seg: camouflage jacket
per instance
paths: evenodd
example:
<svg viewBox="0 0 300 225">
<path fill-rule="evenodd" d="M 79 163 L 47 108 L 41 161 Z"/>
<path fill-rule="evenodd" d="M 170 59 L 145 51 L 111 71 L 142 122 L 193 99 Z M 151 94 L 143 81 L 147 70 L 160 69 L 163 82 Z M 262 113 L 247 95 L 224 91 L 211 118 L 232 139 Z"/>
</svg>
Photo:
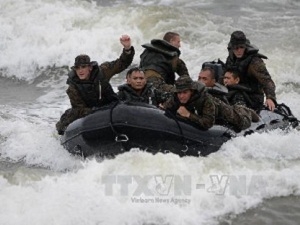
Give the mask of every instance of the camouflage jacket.
<svg viewBox="0 0 300 225">
<path fill-rule="evenodd" d="M 147 77 L 147 82 L 152 84 L 155 88 L 162 92 L 170 92 L 173 87 L 174 87 L 173 82 L 169 83 L 167 83 L 161 74 L 154 70 L 146 70 L 145 73 L 146 79 Z M 184 61 L 177 57 L 172 60 L 172 65 L 176 73 L 180 76 L 185 75 L 189 75 L 188 72 L 188 70 L 184 62 Z M 173 80 L 174 81 L 175 79 L 175 75 Z"/>
<path fill-rule="evenodd" d="M 109 84 L 109 80 L 115 75 L 121 72 L 127 68 L 132 62 L 134 55 L 135 52 L 133 47 L 132 46 L 130 51 L 125 51 L 125 49 L 123 49 L 121 56 L 117 59 L 113 61 L 109 62 L 105 62 L 100 65 L 99 68 L 101 72 L 104 77 L 103 79 Z M 66 91 L 69 97 L 72 108 L 73 109 L 75 109 L 77 113 L 76 113 L 78 118 L 82 117 L 91 112 L 92 107 L 97 107 L 101 106 L 101 103 L 93 106 L 87 104 L 87 103 L 83 98 L 77 87 L 70 82 L 67 91 Z M 106 90 L 102 90 L 101 93 L 103 95 L 107 94 L 109 95 L 114 93 L 110 85 L 107 85 Z M 99 87 L 97 89 L 91 91 L 98 92 L 94 94 L 97 96 L 99 96 Z M 106 96 L 107 98 L 108 99 L 106 103 L 109 103 L 109 97 L 111 96 Z M 80 82 L 79 80 L 79 84 L 80 86 Z"/>
<path fill-rule="evenodd" d="M 231 49 L 229 49 L 229 55 L 226 61 L 226 68 L 235 68 L 239 70 L 240 74 L 242 74 L 240 84 L 244 85 L 250 88 L 254 93 L 262 95 L 258 101 L 263 102 L 263 93 L 265 93 L 266 97 L 275 101 L 276 99 L 275 88 L 275 84 L 272 79 L 267 69 L 263 60 L 261 59 L 267 59 L 267 57 L 259 53 L 258 54 L 258 49 L 248 44 L 246 49 L 245 54 L 241 59 L 237 59 L 234 55 Z M 252 99 L 255 101 L 256 99 Z"/>
<path fill-rule="evenodd" d="M 189 101 L 185 104 L 181 104 L 178 99 L 176 93 L 169 99 L 163 104 L 164 108 L 174 114 L 177 114 L 177 111 L 180 106 L 184 106 L 190 113 L 188 120 L 189 121 L 197 125 L 201 128 L 205 130 L 209 129 L 215 124 L 230 126 L 237 130 L 242 130 L 248 128 L 251 124 L 251 113 L 250 109 L 240 105 L 231 106 L 231 105 L 225 103 L 219 99 L 214 97 L 207 93 L 207 89 L 203 86 L 201 87 L 202 84 L 198 83 L 198 89 L 194 91 L 194 92 Z"/>
<path fill-rule="evenodd" d="M 190 113 L 188 120 L 198 125 L 203 129 L 206 130 L 210 128 L 214 125 L 216 119 L 215 114 L 216 110 L 213 97 L 209 94 L 207 92 L 205 87 L 200 84 L 199 83 L 199 88 L 195 91 L 190 99 L 187 103 L 182 105 L 179 101 L 175 92 L 171 99 L 169 99 L 163 104 L 164 108 L 174 114 L 177 114 L 177 110 L 180 106 L 184 106 Z"/>
<path fill-rule="evenodd" d="M 262 59 L 258 57 L 254 57 L 248 68 L 248 71 L 247 71 L 249 75 L 255 77 L 260 84 L 261 84 L 263 91 L 265 94 L 267 99 L 277 100 L 276 99 L 275 88 L 276 90 L 275 84 L 272 79 Z"/>
<path fill-rule="evenodd" d="M 170 92 L 173 87 L 174 87 L 173 83 L 169 83 L 169 85 L 165 80 L 159 73 L 154 70 L 146 70 L 145 73 L 145 77 L 147 78 L 147 82 L 152 84 L 156 89 L 162 92 Z M 174 65 L 175 63 L 179 70 L 177 72 L 179 76 L 186 75 L 188 75 L 188 72 L 186 68 L 185 64 L 181 59 L 177 58 L 175 59 L 174 60 Z M 174 75 L 174 79 L 175 81 L 175 77 Z"/>
</svg>

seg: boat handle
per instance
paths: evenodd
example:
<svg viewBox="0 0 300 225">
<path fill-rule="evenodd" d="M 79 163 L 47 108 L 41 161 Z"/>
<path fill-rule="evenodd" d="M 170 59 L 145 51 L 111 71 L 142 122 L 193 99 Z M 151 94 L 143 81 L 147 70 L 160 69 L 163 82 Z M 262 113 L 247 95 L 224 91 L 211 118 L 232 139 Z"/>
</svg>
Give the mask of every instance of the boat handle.
<svg viewBox="0 0 300 225">
<path fill-rule="evenodd" d="M 182 152 L 186 153 L 188 150 L 189 149 L 187 145 L 184 145 L 185 149 L 181 150 Z"/>
<path fill-rule="evenodd" d="M 129 139 L 127 135 L 123 134 L 120 134 L 116 136 L 115 139 L 116 142 L 127 142 Z"/>
</svg>

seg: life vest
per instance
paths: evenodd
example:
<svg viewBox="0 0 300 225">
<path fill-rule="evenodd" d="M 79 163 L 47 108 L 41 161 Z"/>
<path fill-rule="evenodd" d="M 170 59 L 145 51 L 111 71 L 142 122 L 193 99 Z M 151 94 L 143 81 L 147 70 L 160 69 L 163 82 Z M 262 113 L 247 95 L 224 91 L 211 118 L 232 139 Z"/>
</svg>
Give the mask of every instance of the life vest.
<svg viewBox="0 0 300 225">
<path fill-rule="evenodd" d="M 226 68 L 229 68 L 238 70 L 240 74 L 240 84 L 242 84 L 250 88 L 254 93 L 258 93 L 263 94 L 261 85 L 257 80 L 255 77 L 249 75 L 248 73 L 248 69 L 249 65 L 254 57 L 258 57 L 262 59 L 267 59 L 267 57 L 257 52 L 260 50 L 254 46 L 247 44 L 247 47 L 245 51 L 245 55 L 240 59 L 236 58 L 233 53 L 232 48 L 228 48 L 229 52 L 229 55 L 226 61 Z"/>
<path fill-rule="evenodd" d="M 228 85 L 228 89 L 229 91 L 227 95 L 227 98 L 230 104 L 234 104 L 236 103 L 235 100 L 239 100 L 238 97 L 238 95 L 242 96 L 242 97 L 241 101 L 245 103 L 247 107 L 251 108 L 255 108 L 254 102 L 253 102 L 249 96 L 253 93 L 251 89 L 242 85 L 238 84 L 233 84 L 235 85 Z"/>
<path fill-rule="evenodd" d="M 68 74 L 68 78 L 67 83 L 68 84 L 74 85 L 79 92 L 83 100 L 89 108 L 95 107 L 99 107 L 109 103 L 118 99 L 112 88 L 109 82 L 105 77 L 101 69 L 98 65 L 97 62 L 92 62 L 92 68 L 93 66 L 89 80 L 80 80 L 76 74 L 77 73 L 73 70 Z M 101 85 L 101 94 L 99 97 L 99 88 Z"/>
<path fill-rule="evenodd" d="M 167 42 L 163 40 L 156 39 L 152 39 L 150 44 L 143 44 L 142 47 L 146 48 L 140 56 L 140 68 L 146 71 L 147 70 L 153 70 L 160 74 L 166 83 L 169 84 L 173 85 L 175 81 L 175 69 L 173 68 L 172 61 L 173 60 L 177 57 L 178 58 L 180 54 L 180 50 Z"/>
<path fill-rule="evenodd" d="M 118 95 L 120 100 L 128 101 L 139 102 L 150 103 L 150 101 L 153 96 L 153 95 L 150 84 L 146 84 L 141 94 L 142 95 L 138 95 L 134 89 L 129 85 L 127 84 L 123 84 L 118 87 L 119 92 Z"/>
<path fill-rule="evenodd" d="M 228 90 L 227 87 L 224 86 L 218 83 L 215 83 L 214 87 L 207 87 L 208 93 L 217 98 L 221 100 L 227 104 L 229 104 L 228 100 L 227 99 Z"/>
</svg>

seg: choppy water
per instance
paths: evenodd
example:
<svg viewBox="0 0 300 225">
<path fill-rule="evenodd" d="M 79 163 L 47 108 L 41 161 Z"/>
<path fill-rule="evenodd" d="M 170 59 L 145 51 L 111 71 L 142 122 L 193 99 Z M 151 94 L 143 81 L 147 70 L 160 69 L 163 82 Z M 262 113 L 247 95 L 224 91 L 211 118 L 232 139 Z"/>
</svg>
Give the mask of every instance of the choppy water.
<svg viewBox="0 0 300 225">
<path fill-rule="evenodd" d="M 171 0 L 82 1 L 78 0 L 2 0 L 0 4 L 0 176 L 0 224 L 187 224 L 299 224 L 300 166 L 300 135 L 298 131 L 285 132 L 277 130 L 267 133 L 238 138 L 223 145 L 220 151 L 205 158 L 180 158 L 175 155 L 153 155 L 135 150 L 112 159 L 89 159 L 85 161 L 70 155 L 61 146 L 54 125 L 69 104 L 66 94 L 66 75 L 77 54 L 86 53 L 94 60 L 101 62 L 117 58 L 122 51 L 118 38 L 125 33 L 130 35 L 136 50 L 134 64 L 139 64 L 139 55 L 142 51 L 141 45 L 153 38 L 161 38 L 166 31 L 172 30 L 180 33 L 182 40 L 182 58 L 186 63 L 192 77 L 196 78 L 203 62 L 219 58 L 225 61 L 227 54 L 227 44 L 232 31 L 242 29 L 251 41 L 259 47 L 261 52 L 270 58 L 265 62 L 277 86 L 276 92 L 279 101 L 288 104 L 296 116 L 300 119 L 299 92 L 300 80 L 299 74 L 300 68 L 300 2 L 296 0 L 240 1 L 217 1 L 199 0 L 195 1 Z M 124 73 L 112 78 L 112 83 L 115 87 L 124 81 Z"/>
</svg>

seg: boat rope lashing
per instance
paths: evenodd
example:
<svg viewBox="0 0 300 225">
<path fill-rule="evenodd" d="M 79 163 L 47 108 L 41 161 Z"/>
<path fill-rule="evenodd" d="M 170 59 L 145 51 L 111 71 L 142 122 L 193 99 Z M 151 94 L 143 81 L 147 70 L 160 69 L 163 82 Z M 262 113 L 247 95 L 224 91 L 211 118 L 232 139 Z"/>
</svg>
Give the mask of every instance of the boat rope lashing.
<svg viewBox="0 0 300 225">
<path fill-rule="evenodd" d="M 115 135 L 115 141 L 118 142 L 127 142 L 129 139 L 127 135 L 126 134 L 122 134 L 116 131 L 115 127 L 113 125 L 113 121 L 112 116 L 114 108 L 120 103 L 120 101 L 116 101 L 112 107 L 111 106 L 110 113 L 110 126 L 112 130 Z"/>
<path fill-rule="evenodd" d="M 278 114 L 283 116 L 285 118 L 291 123 L 293 128 L 297 127 L 298 126 L 300 121 L 293 115 L 289 107 L 283 103 L 279 104 L 277 104 L 275 109 L 274 112 Z"/>
<path fill-rule="evenodd" d="M 188 147 L 186 138 L 184 137 L 182 129 L 180 125 L 177 117 L 173 113 L 168 110 L 166 110 L 166 115 L 169 115 L 176 123 L 179 129 L 180 134 L 182 139 L 182 145 L 186 148 L 181 150 L 184 154 L 185 153 L 187 152 L 189 148 Z"/>
</svg>

